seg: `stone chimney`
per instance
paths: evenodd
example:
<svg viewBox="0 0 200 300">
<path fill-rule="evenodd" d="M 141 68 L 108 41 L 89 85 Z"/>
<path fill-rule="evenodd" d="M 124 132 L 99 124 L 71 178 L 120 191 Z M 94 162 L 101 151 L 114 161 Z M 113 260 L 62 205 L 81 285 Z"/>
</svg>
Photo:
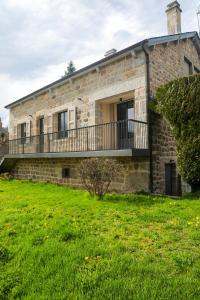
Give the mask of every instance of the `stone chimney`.
<svg viewBox="0 0 200 300">
<path fill-rule="evenodd" d="M 166 15 L 167 13 L 167 18 L 168 34 L 171 35 L 181 33 L 181 15 L 182 11 L 179 3 L 177 2 L 179 1 L 174 1 L 167 5 Z"/>
</svg>

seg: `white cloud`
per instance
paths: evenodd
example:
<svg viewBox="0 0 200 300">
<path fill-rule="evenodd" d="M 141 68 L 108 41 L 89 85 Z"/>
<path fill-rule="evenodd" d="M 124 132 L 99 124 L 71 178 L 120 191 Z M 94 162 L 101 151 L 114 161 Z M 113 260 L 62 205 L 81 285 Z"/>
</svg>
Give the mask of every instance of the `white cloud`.
<svg viewBox="0 0 200 300">
<path fill-rule="evenodd" d="M 77 68 L 83 67 L 103 57 L 106 50 L 114 47 L 119 50 L 136 42 L 145 38 L 166 34 L 166 23 L 165 10 L 166 6 L 170 0 L 144 0 L 140 1 L 136 0 L 75 0 L 71 1 L 61 0 L 1 0 L 0 21 L 0 116 L 2 116 L 5 124 L 7 121 L 7 114 L 3 107 L 7 104 L 61 77 L 69 60 L 73 59 Z M 200 0 L 182 0 L 181 5 L 183 9 L 183 31 L 188 31 L 197 30 L 197 26 L 196 9 Z"/>
</svg>

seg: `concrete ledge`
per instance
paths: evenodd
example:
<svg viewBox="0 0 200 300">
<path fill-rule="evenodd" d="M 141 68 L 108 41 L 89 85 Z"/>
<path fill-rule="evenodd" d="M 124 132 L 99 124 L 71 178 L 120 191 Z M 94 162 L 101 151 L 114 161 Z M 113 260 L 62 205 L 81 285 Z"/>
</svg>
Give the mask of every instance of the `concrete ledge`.
<svg viewBox="0 0 200 300">
<path fill-rule="evenodd" d="M 110 150 L 98 151 L 78 152 L 71 152 L 51 153 L 39 153 L 25 154 L 21 154 L 5 155 L 5 158 L 14 159 L 36 158 L 79 158 L 100 157 L 145 157 L 149 155 L 149 150 L 143 149 L 124 149 L 122 150 Z"/>
<path fill-rule="evenodd" d="M 22 154 L 6 155 L 5 158 L 15 158 L 19 159 L 28 158 L 78 158 L 97 157 L 104 157 L 102 156 L 109 157 L 123 157 L 132 156 L 132 150 L 130 149 L 126 149 L 128 150 L 114 150 L 98 151 L 78 152 L 71 152 L 51 153 L 40 153 L 26 154 Z"/>
</svg>

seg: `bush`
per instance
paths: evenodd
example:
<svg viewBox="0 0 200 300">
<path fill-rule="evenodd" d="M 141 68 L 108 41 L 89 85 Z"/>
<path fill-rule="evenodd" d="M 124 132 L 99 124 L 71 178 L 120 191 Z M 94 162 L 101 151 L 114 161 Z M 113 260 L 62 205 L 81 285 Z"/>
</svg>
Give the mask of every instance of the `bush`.
<svg viewBox="0 0 200 300">
<path fill-rule="evenodd" d="M 100 198 L 102 198 L 108 191 L 112 180 L 119 170 L 119 165 L 113 159 L 97 158 L 92 158 L 88 159 L 85 159 L 81 164 L 79 170 L 80 175 L 82 183 L 86 189 L 90 194 L 92 196 L 96 195 Z"/>
<path fill-rule="evenodd" d="M 195 75 L 178 79 L 158 88 L 155 99 L 152 106 L 155 111 L 162 114 L 162 115 L 169 125 L 175 138 L 177 149 L 177 160 L 180 173 L 187 183 L 189 183 L 192 187 L 195 190 L 200 188 L 200 116 L 200 75 Z"/>
</svg>

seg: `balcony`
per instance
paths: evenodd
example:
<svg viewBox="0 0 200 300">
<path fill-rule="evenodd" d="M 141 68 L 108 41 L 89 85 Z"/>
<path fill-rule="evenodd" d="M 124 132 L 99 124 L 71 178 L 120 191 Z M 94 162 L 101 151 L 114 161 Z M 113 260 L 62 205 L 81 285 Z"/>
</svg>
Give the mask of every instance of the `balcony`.
<svg viewBox="0 0 200 300">
<path fill-rule="evenodd" d="M 120 121 L 97 125 L 74 129 L 69 130 L 62 132 L 57 132 L 28 137 L 24 137 L 19 139 L 9 140 L 9 149 L 7 157 L 19 158 L 30 157 L 34 157 L 38 158 L 45 157 L 81 157 L 104 156 L 148 156 L 148 124 L 142 121 L 130 120 L 123 120 L 125 121 Z"/>
</svg>

